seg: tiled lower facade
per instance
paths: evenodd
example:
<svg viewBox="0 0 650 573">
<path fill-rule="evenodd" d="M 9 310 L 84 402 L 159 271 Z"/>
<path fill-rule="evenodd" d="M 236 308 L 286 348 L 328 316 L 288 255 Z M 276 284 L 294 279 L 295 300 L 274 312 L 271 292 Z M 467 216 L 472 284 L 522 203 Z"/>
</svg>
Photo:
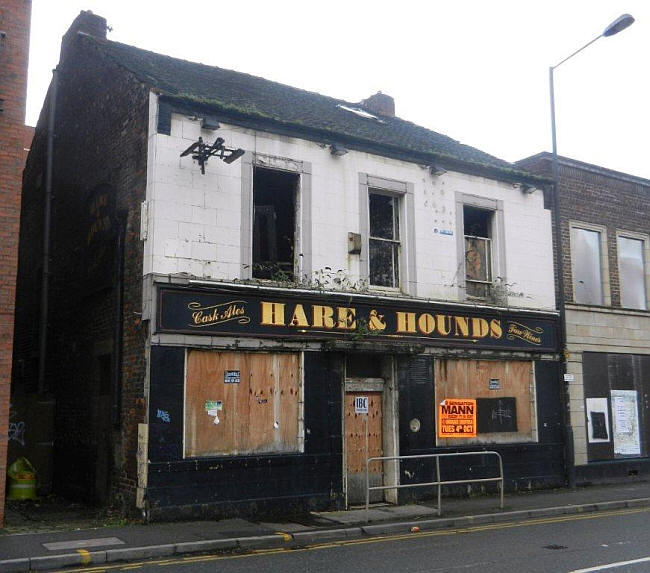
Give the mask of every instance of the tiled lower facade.
<svg viewBox="0 0 650 573">
<path fill-rule="evenodd" d="M 647 441 L 645 436 L 650 430 L 650 418 L 646 417 L 646 397 L 650 391 L 650 349 L 647 344 L 650 337 L 650 313 L 641 311 L 627 311 L 575 305 L 567 305 L 566 319 L 568 359 L 567 366 L 571 422 L 573 429 L 576 467 L 584 466 L 585 473 L 594 474 L 592 466 L 602 467 L 604 461 L 616 464 L 646 458 Z M 623 398 L 630 397 L 634 400 L 638 397 L 636 413 L 632 414 L 634 407 L 628 408 L 628 415 L 636 418 L 625 422 L 624 427 L 615 419 L 622 416 Z M 620 430 L 629 430 L 626 435 L 629 443 L 638 442 L 638 447 L 625 447 L 620 440 L 615 440 L 618 424 L 618 435 L 624 437 Z M 603 411 L 596 418 L 600 417 L 604 427 L 594 430 L 593 410 L 601 408 Z"/>
</svg>

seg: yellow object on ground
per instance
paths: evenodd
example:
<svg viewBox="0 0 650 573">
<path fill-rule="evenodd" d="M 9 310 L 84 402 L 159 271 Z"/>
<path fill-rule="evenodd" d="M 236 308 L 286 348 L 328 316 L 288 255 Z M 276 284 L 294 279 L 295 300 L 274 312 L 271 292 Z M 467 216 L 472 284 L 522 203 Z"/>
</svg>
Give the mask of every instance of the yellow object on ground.
<svg viewBox="0 0 650 573">
<path fill-rule="evenodd" d="M 7 472 L 9 479 L 7 491 L 8 491 L 7 499 L 11 500 L 19 500 L 36 499 L 36 470 L 26 458 L 21 457 L 9 466 Z"/>
</svg>

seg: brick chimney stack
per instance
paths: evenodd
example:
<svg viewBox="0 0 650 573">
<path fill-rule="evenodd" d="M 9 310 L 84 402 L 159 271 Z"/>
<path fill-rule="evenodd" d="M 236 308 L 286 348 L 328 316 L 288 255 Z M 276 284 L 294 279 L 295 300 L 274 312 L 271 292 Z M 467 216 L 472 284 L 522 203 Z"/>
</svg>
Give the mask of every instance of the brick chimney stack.
<svg viewBox="0 0 650 573">
<path fill-rule="evenodd" d="M 362 100 L 361 105 L 368 111 L 377 115 L 393 117 L 395 116 L 395 103 L 392 97 L 380 91 L 364 100 Z"/>
<path fill-rule="evenodd" d="M 60 57 L 60 61 L 63 61 L 69 49 L 80 32 L 99 38 L 106 39 L 107 31 L 107 26 L 106 19 L 100 16 L 94 14 L 90 11 L 81 11 L 72 23 L 70 27 L 62 39 Z"/>
</svg>

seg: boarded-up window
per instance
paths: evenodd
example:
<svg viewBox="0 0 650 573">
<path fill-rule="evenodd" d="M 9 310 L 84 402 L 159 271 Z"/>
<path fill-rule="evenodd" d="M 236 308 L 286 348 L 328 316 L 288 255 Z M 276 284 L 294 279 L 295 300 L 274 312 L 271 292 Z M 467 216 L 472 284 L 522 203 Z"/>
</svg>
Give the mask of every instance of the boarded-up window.
<svg viewBox="0 0 650 573">
<path fill-rule="evenodd" d="M 642 309 L 647 309 L 646 295 L 644 253 L 644 240 L 619 236 L 618 239 L 618 254 L 621 295 L 621 306 L 625 308 Z"/>
<path fill-rule="evenodd" d="M 574 227 L 571 230 L 571 250 L 574 294 L 574 302 L 584 304 L 603 305 L 603 294 L 601 260 L 601 232 Z"/>
<path fill-rule="evenodd" d="M 301 390 L 300 355 L 296 353 L 275 353 L 220 352 L 197 350 L 188 350 L 187 357 L 185 400 L 185 430 L 184 451 L 185 457 L 263 453 L 295 452 L 301 450 L 301 434 L 299 430 L 301 405 Z"/>
<path fill-rule="evenodd" d="M 441 359 L 435 361 L 435 395 L 436 405 L 446 399 L 476 399 L 478 412 L 478 432 L 476 438 L 449 439 L 438 439 L 438 445 L 457 445 L 461 443 L 498 443 L 532 441 L 536 439 L 534 405 L 533 363 L 529 361 L 504 361 Z"/>
<path fill-rule="evenodd" d="M 585 399 L 585 416 L 588 433 L 587 449 L 588 461 L 606 460 L 629 457 L 642 457 L 647 458 L 650 453 L 650 402 L 648 398 L 650 391 L 650 355 L 589 352 L 584 352 L 582 358 Z"/>
</svg>

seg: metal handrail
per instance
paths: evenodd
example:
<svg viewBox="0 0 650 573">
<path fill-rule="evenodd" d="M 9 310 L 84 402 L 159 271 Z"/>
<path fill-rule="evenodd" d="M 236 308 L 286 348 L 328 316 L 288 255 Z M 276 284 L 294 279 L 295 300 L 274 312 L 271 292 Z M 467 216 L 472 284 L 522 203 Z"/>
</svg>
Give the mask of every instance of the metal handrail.
<svg viewBox="0 0 650 573">
<path fill-rule="evenodd" d="M 462 452 L 396 456 L 372 457 L 366 459 L 366 522 L 369 522 L 370 491 L 419 487 L 430 486 L 437 486 L 437 496 L 438 500 L 437 515 L 441 516 L 441 489 L 442 485 L 446 485 L 491 482 L 499 482 L 500 500 L 500 508 L 503 509 L 504 483 L 502 457 L 497 451 L 476 451 L 474 452 Z M 370 486 L 369 479 L 369 466 L 371 462 L 397 460 L 400 462 L 405 459 L 423 459 L 426 458 L 436 458 L 436 481 L 423 483 L 411 484 L 397 484 L 385 486 Z M 461 480 L 452 480 L 442 481 L 440 474 L 440 457 L 467 456 L 471 456 L 474 455 L 496 455 L 499 465 L 499 477 L 489 478 L 481 478 Z M 402 471 L 397 471 L 396 478 L 400 475 Z"/>
</svg>

